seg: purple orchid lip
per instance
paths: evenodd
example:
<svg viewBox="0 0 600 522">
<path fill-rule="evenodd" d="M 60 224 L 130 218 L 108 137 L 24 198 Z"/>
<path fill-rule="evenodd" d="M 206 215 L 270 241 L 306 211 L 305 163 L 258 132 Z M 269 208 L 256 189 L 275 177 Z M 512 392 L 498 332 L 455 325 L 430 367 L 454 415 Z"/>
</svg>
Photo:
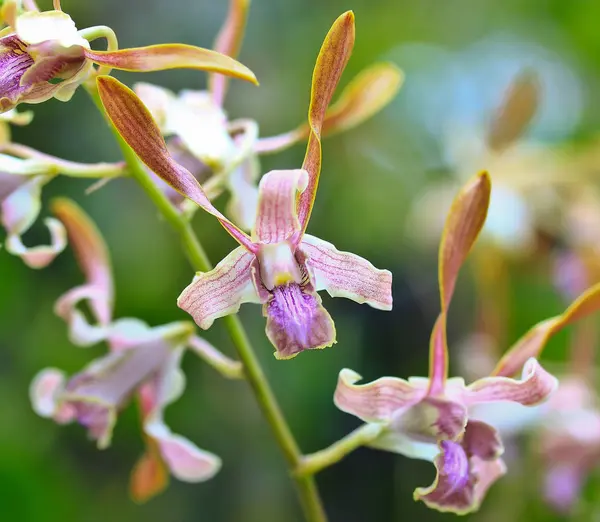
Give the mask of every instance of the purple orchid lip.
<svg viewBox="0 0 600 522">
<path fill-rule="evenodd" d="M 0 74 L 0 99 L 6 98 L 10 104 L 29 89 L 29 85 L 21 85 L 21 79 L 28 69 L 34 64 L 34 60 L 26 51 L 26 46 L 16 35 L 8 35 L 0 39 Z"/>
<path fill-rule="evenodd" d="M 281 358 L 287 358 L 307 349 L 321 348 L 333 344 L 335 338 L 330 316 L 321 305 L 319 297 L 313 292 L 307 292 L 304 287 L 296 283 L 288 284 L 274 287 L 270 293 L 271 297 L 265 306 L 267 318 L 267 334 L 278 349 L 277 356 Z"/>
</svg>

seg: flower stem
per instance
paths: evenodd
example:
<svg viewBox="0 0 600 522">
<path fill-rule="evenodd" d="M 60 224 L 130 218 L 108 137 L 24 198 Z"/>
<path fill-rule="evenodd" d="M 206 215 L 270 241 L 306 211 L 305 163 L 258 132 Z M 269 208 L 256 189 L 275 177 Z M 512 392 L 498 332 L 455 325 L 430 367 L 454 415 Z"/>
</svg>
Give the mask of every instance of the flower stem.
<svg viewBox="0 0 600 522">
<path fill-rule="evenodd" d="M 347 455 L 358 448 L 367 444 L 375 439 L 381 433 L 383 426 L 375 424 L 364 424 L 343 438 L 334 443 L 328 447 L 312 454 L 303 456 L 300 463 L 295 471 L 296 475 L 301 476 L 312 476 L 323 469 L 332 465 L 338 462 Z"/>
<path fill-rule="evenodd" d="M 250 384 L 259 405 L 292 472 L 300 465 L 303 457 L 296 441 L 286 421 L 240 320 L 237 315 L 228 315 L 223 320 L 244 367 L 245 375 Z M 153 181 L 135 154 L 118 133 L 114 127 L 110 125 L 122 152 L 132 178 L 136 180 L 156 206 L 166 220 L 178 233 L 187 256 L 194 269 L 204 272 L 211 270 L 212 266 L 208 257 L 185 216 L 174 207 L 168 198 Z M 314 477 L 309 475 L 300 476 L 292 473 L 293 478 L 307 522 L 327 522 L 327 518 L 319 496 Z M 96 89 L 90 82 L 86 87 L 94 102 L 107 120 Z"/>
</svg>

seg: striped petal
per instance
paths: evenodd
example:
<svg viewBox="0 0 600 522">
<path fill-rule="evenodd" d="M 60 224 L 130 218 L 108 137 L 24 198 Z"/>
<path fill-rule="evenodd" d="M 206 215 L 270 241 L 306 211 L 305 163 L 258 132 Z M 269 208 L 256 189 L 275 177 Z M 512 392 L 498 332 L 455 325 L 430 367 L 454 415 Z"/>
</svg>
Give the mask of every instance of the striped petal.
<svg viewBox="0 0 600 522">
<path fill-rule="evenodd" d="M 190 314 L 201 328 L 208 329 L 216 319 L 237 312 L 243 303 L 252 302 L 260 302 L 253 283 L 252 270 L 256 258 L 242 247 L 238 247 L 221 261 L 213 270 L 203 273 L 198 273 L 191 284 L 182 292 L 177 301 L 178 306 Z"/>
<path fill-rule="evenodd" d="M 250 0 L 230 0 L 228 14 L 224 24 L 218 34 L 213 47 L 215 51 L 227 56 L 234 58 L 238 56 L 244 35 L 248 14 L 250 4 Z M 219 74 L 211 74 L 209 77 L 209 88 L 214 100 L 217 105 L 222 105 L 225 98 L 227 87 L 227 77 Z"/>
<path fill-rule="evenodd" d="M 563 314 L 542 321 L 529 330 L 502 358 L 491 375 L 509 377 L 517 373 L 530 358 L 538 357 L 550 338 L 566 326 L 586 317 L 600 309 L 600 284 L 597 284 L 586 291 L 567 308 Z"/>
<path fill-rule="evenodd" d="M 302 168 L 308 172 L 309 178 L 308 187 L 300 196 L 298 206 L 298 215 L 302 231 L 306 230 L 316 195 L 321 167 L 321 133 L 326 112 L 336 87 L 348 61 L 354 44 L 355 35 L 354 14 L 350 10 L 336 19 L 325 39 L 318 55 L 313 73 L 310 102 L 308 116 L 309 132 L 307 148 Z"/>
<path fill-rule="evenodd" d="M 477 175 L 464 185 L 454 200 L 447 216 L 439 248 L 438 274 L 441 305 L 441 312 L 432 332 L 430 344 L 430 395 L 442 394 L 447 376 L 448 364 L 448 354 L 446 338 L 446 319 L 448 310 L 453 294 L 460 269 L 477 238 L 484 224 L 490 199 L 491 185 L 489 174 L 484 172 Z"/>
<path fill-rule="evenodd" d="M 368 261 L 354 254 L 337 250 L 332 244 L 310 235 L 305 234 L 299 247 L 307 257 L 307 264 L 314 278 L 314 283 L 317 290 L 326 290 L 333 297 L 345 297 L 359 303 L 365 303 L 375 308 L 383 310 L 392 310 L 392 297 L 391 292 L 392 274 L 387 270 L 377 269 Z"/>
<path fill-rule="evenodd" d="M 523 373 L 521 381 L 506 377 L 489 377 L 478 380 L 466 388 L 465 401 L 470 405 L 474 404 L 500 401 L 515 402 L 525 406 L 534 406 L 546 400 L 558 387 L 558 380 L 545 370 L 541 366 L 533 357 L 527 361 L 523 368 Z"/>
<path fill-rule="evenodd" d="M 256 76 L 246 67 L 234 59 L 215 51 L 184 44 L 160 44 L 151 46 L 110 51 L 99 51 L 86 49 L 85 54 L 87 58 L 96 64 L 122 70 L 137 72 L 147 72 L 179 68 L 198 69 L 223 74 L 257 84 Z"/>
<path fill-rule="evenodd" d="M 258 191 L 259 198 L 255 225 L 252 234 L 253 241 L 268 244 L 280 243 L 297 236 L 300 230 L 300 224 L 296 210 L 297 197 L 305 190 L 308 182 L 308 174 L 303 170 L 274 170 L 264 175 L 260 182 Z"/>
<path fill-rule="evenodd" d="M 248 236 L 235 226 L 216 209 L 209 200 L 197 180 L 190 172 L 174 161 L 169 152 L 160 131 L 148 110 L 134 92 L 114 78 L 100 75 L 97 79 L 98 88 L 101 100 L 108 115 L 118 132 L 144 163 L 155 173 L 179 192 L 193 201 L 205 210 L 216 217 L 227 231 L 243 246 L 252 253 L 257 249 Z"/>
<path fill-rule="evenodd" d="M 425 395 L 425 383 L 421 381 L 420 386 L 400 378 L 388 377 L 382 377 L 370 383 L 357 385 L 356 383 L 363 378 L 351 369 L 342 369 L 339 374 L 337 386 L 334 395 L 334 403 L 341 410 L 356 416 L 366 422 L 390 422 L 394 414 L 406 410 L 420 401 Z"/>
</svg>

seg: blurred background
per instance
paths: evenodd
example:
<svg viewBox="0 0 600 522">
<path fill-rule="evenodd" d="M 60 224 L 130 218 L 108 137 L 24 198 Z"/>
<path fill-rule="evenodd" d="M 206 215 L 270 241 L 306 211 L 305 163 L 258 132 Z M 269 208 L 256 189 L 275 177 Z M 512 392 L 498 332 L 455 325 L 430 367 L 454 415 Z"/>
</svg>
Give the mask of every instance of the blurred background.
<svg viewBox="0 0 600 522">
<path fill-rule="evenodd" d="M 450 316 L 451 374 L 478 377 L 490 369 L 490 361 L 535 323 L 564 309 L 569 290 L 557 284 L 557 259 L 569 250 L 577 225 L 581 186 L 593 191 L 600 174 L 600 149 L 595 144 L 600 123 L 600 33 L 597 29 L 600 3 L 587 1 L 535 0 L 497 2 L 376 0 L 253 0 L 241 60 L 257 74 L 261 87 L 233 81 L 226 104 L 230 117 L 255 117 L 264 136 L 289 130 L 305 119 L 314 61 L 327 30 L 341 11 L 354 9 L 357 28 L 356 46 L 341 85 L 374 61 L 392 61 L 404 70 L 407 79 L 397 98 L 377 116 L 353 130 L 325 140 L 323 172 L 309 231 L 394 273 L 394 310 L 386 313 L 323 295 L 323 302 L 337 324 L 338 344 L 327 350 L 303 354 L 288 363 L 274 360 L 258 305 L 245 305 L 240 313 L 301 448 L 308 453 L 323 448 L 355 428 L 358 420 L 336 409 L 331 400 L 340 368 L 349 367 L 369 381 L 383 375 L 425 375 L 429 333 L 438 311 L 437 242 L 448 199 L 431 196 L 443 184 L 455 187 L 485 166 L 508 194 L 493 220 L 501 240 L 485 238 L 461 278 Z M 54 299 L 83 280 L 68 248 L 49 268 L 35 272 L 0 250 L 0 519 L 33 522 L 75 521 L 80 522 L 128 521 L 300 522 L 300 511 L 281 456 L 245 382 L 228 382 L 189 353 L 183 362 L 188 384 L 185 395 L 166 411 L 172 429 L 224 458 L 224 469 L 211 481 L 197 485 L 173 481 L 166 492 L 142 506 L 128 498 L 129 473 L 143 448 L 134 407 L 120 416 L 111 448 L 99 452 L 79 425 L 60 427 L 32 412 L 28 395 L 29 382 L 39 370 L 50 365 L 72 373 L 106 350 L 102 345 L 87 350 L 70 346 L 65 326 L 52 312 Z M 45 188 L 43 217 L 52 196 L 69 194 L 97 221 L 111 249 L 117 289 L 116 317 L 139 317 L 153 325 L 186 318 L 174 301 L 193 276 L 176 238 L 132 180 L 117 180 L 89 195 L 83 194 L 90 182 L 59 178 Z M 362 448 L 317 477 L 331 522 L 434 521 L 451 518 L 412 501 L 414 487 L 430 485 L 435 473 L 432 464 Z M 228 9 L 226 0 L 145 0 L 85 2 L 62 1 L 79 28 L 103 24 L 116 30 L 121 48 L 175 41 L 210 47 Z M 581 498 L 569 512 L 558 514 L 544 502 L 542 470 L 533 432 L 510 446 L 508 475 L 493 486 L 475 521 L 517 521 L 600 520 L 600 490 L 592 469 Z M 13 140 L 68 159 L 87 162 L 119 160 L 119 153 L 111 134 L 82 88 L 67 105 L 55 100 L 33 107 L 36 117 L 28 127 L 14 129 Z M 539 110 L 521 139 L 535 150 L 534 159 L 514 155 L 503 173 L 501 161 L 487 167 L 484 156 L 464 148 L 481 142 L 485 129 L 516 75 L 523 70 L 535 71 L 540 89 Z M 194 70 L 142 75 L 116 73 L 123 82 L 148 81 L 176 90 L 205 88 L 206 75 Z M 212 217 L 198 213 L 193 224 L 214 263 L 231 250 L 233 242 Z M 283 153 L 262 158 L 262 171 L 300 166 L 305 148 L 300 144 Z M 571 331 L 553 338 L 543 358 L 560 368 L 572 343 Z M 204 336 L 229 355 L 235 352 L 219 320 Z M 47 240 L 40 224 L 25 237 L 30 244 Z M 586 236 L 594 244 L 595 230 L 591 224 Z"/>
</svg>

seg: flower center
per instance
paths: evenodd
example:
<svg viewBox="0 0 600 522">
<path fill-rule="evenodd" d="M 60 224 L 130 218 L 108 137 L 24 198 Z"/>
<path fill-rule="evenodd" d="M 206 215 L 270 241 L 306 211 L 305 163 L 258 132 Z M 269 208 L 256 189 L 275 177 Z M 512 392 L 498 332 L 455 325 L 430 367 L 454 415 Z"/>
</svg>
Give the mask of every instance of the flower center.
<svg viewBox="0 0 600 522">
<path fill-rule="evenodd" d="M 263 285 L 270 291 L 274 291 L 276 287 L 281 287 L 294 283 L 297 289 L 302 282 L 302 273 L 293 252 L 290 244 L 284 241 L 279 243 L 261 245 L 260 251 L 258 256 L 260 267 L 260 274 Z"/>
</svg>

